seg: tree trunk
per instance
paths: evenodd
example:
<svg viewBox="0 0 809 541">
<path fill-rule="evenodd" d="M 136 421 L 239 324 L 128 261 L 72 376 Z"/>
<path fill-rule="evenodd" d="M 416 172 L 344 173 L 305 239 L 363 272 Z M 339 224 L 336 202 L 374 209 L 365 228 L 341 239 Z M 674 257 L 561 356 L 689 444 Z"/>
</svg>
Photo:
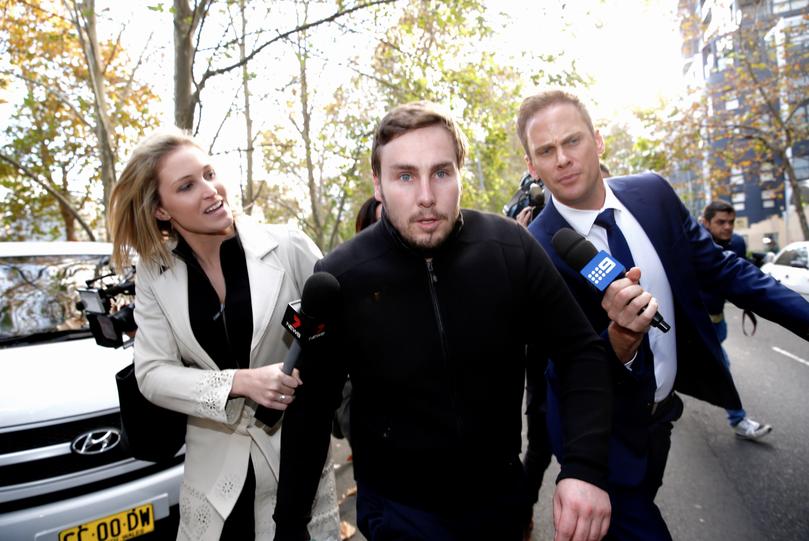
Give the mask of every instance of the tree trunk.
<svg viewBox="0 0 809 541">
<path fill-rule="evenodd" d="M 790 160 L 787 158 L 785 153 L 780 153 L 786 175 L 788 181 L 792 191 L 792 203 L 794 204 L 801 228 L 803 240 L 809 240 L 809 226 L 804 209 L 800 188 L 794 169 Z M 787 213 L 789 210 L 789 201 L 787 201 Z"/>
<path fill-rule="evenodd" d="M 248 215 L 252 215 L 253 205 L 255 200 L 253 180 L 253 153 L 254 149 L 251 111 L 250 106 L 249 73 L 247 62 L 242 65 L 242 76 L 244 100 L 244 110 L 246 133 L 246 171 L 245 188 L 243 193 L 242 202 L 243 208 Z M 245 0 L 240 0 L 239 4 L 241 19 L 241 35 L 239 42 L 240 59 L 245 61 L 246 55 L 246 25 L 245 4 Z"/>
<path fill-rule="evenodd" d="M 71 208 L 67 207 L 63 202 L 57 201 L 60 215 L 64 224 L 65 239 L 68 241 L 75 241 L 79 240 L 77 236 L 75 217 L 71 213 Z M 62 176 L 60 185 L 57 185 L 50 176 L 46 177 L 46 181 L 55 186 L 59 186 L 60 190 L 64 193 L 66 199 L 70 199 L 70 194 L 66 170 L 63 167 L 62 172 Z"/>
<path fill-rule="evenodd" d="M 107 210 L 111 189 L 117 178 L 115 169 L 116 155 L 113 147 L 111 133 L 111 125 L 106 100 L 104 72 L 101 62 L 96 29 L 95 0 L 84 0 L 73 3 L 73 16 L 88 68 L 89 81 L 94 97 L 94 107 L 96 119 L 94 130 L 96 134 L 101 168 L 101 177 L 103 189 L 103 202 L 105 223 L 108 215 Z"/>
<path fill-rule="evenodd" d="M 175 125 L 190 132 L 193 128 L 194 112 L 196 104 L 192 92 L 192 73 L 195 50 L 192 41 L 196 18 L 188 0 L 174 0 L 174 59 L 175 75 L 174 79 L 175 117 Z"/>
<path fill-rule="evenodd" d="M 75 219 L 68 209 L 60 201 L 59 206 L 59 212 L 62 218 L 65 225 L 65 239 L 68 241 L 75 241 L 79 240 L 77 237 L 75 225 Z"/>
<path fill-rule="evenodd" d="M 315 234 L 314 242 L 324 250 L 324 228 L 322 222 L 322 211 L 319 196 L 319 192 L 315 177 L 315 168 L 312 157 L 313 152 L 310 132 L 311 112 L 309 106 L 307 71 L 307 52 L 301 42 L 306 39 L 306 33 L 298 34 L 298 49 L 297 53 L 299 65 L 301 109 L 303 123 L 301 133 L 305 151 L 305 160 L 307 171 L 307 180 L 311 209 L 313 230 Z"/>
</svg>

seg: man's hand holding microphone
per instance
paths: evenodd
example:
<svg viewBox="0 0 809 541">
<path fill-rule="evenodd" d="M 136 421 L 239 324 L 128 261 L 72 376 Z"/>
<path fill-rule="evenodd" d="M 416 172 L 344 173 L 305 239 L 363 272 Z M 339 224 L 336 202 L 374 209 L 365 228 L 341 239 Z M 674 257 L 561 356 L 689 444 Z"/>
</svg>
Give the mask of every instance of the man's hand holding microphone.
<svg viewBox="0 0 809 541">
<path fill-rule="evenodd" d="M 592 286 L 603 294 L 601 304 L 611 321 L 608 330 L 610 342 L 617 357 L 624 363 L 631 361 L 641 342 L 644 334 L 653 326 L 664 332 L 669 332 L 670 326 L 659 313 L 657 300 L 639 285 L 641 270 L 637 267 L 633 267 L 628 270 L 618 261 L 609 254 L 603 251 L 599 252 L 593 245 L 581 235 L 569 228 L 562 228 L 554 236 L 552 241 L 557 251 L 566 263 L 581 274 Z"/>
</svg>

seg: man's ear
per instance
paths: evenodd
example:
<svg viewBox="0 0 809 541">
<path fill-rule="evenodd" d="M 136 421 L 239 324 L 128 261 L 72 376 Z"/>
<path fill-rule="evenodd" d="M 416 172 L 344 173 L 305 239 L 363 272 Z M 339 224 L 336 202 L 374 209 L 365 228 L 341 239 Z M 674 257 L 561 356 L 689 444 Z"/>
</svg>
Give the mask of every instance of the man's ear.
<svg viewBox="0 0 809 541">
<path fill-rule="evenodd" d="M 602 156 L 605 150 L 605 144 L 599 130 L 596 129 L 594 132 L 594 136 L 598 155 Z"/>
<path fill-rule="evenodd" d="M 382 192 L 381 188 L 380 181 L 377 175 L 373 175 L 374 194 L 374 198 L 378 201 L 383 202 Z"/>
</svg>

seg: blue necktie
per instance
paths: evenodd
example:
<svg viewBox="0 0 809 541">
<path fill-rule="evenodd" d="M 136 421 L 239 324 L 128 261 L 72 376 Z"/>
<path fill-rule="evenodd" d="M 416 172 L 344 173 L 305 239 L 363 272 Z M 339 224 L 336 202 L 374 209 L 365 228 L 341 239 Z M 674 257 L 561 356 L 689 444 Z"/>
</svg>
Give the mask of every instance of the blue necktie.
<svg viewBox="0 0 809 541">
<path fill-rule="evenodd" d="M 627 270 L 635 265 L 633 258 L 625 237 L 615 222 L 613 208 L 608 208 L 599 214 L 594 223 L 604 228 L 607 233 L 610 252 L 612 256 L 625 266 Z"/>
<path fill-rule="evenodd" d="M 609 208 L 599 214 L 594 223 L 601 226 L 607 231 L 609 248 L 612 256 L 625 266 L 627 270 L 634 266 L 634 260 L 625 237 L 615 222 L 613 209 Z M 632 371 L 638 379 L 645 382 L 644 387 L 649 394 L 648 401 L 653 402 L 656 385 L 653 362 L 651 356 L 645 356 L 648 360 L 644 363 L 633 363 Z M 643 338 L 644 347 L 651 349 L 647 333 Z"/>
</svg>

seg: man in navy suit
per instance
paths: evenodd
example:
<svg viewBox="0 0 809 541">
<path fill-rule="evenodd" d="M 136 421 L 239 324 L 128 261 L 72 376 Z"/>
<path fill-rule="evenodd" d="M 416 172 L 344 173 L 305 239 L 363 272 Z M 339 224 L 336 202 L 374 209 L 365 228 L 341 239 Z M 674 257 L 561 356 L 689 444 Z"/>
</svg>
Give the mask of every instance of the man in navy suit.
<svg viewBox="0 0 809 541">
<path fill-rule="evenodd" d="M 542 179 L 553 197 L 529 229 L 546 250 L 595 328 L 611 347 L 615 401 L 610 449 L 608 487 L 613 513 L 607 539 L 667 540 L 672 538 L 653 500 L 661 484 L 669 451 L 672 424 L 681 416 L 683 405 L 675 390 L 726 408 L 740 408 L 740 399 L 722 359 L 722 350 L 698 290 L 712 288 L 739 306 L 752 310 L 809 340 L 809 303 L 731 252 L 723 252 L 689 213 L 665 179 L 652 173 L 603 180 L 598 161 L 605 146 L 582 103 L 574 96 L 557 90 L 526 98 L 520 109 L 517 126 L 531 176 Z M 602 297 L 576 270 L 562 260 L 550 241 L 560 228 L 573 228 L 600 249 L 624 258 L 628 272 L 607 288 Z M 559 453 L 563 436 L 558 420 L 558 379 L 551 359 L 548 370 L 548 427 L 555 452 Z M 649 326 L 657 311 L 672 327 L 667 333 Z"/>
</svg>

